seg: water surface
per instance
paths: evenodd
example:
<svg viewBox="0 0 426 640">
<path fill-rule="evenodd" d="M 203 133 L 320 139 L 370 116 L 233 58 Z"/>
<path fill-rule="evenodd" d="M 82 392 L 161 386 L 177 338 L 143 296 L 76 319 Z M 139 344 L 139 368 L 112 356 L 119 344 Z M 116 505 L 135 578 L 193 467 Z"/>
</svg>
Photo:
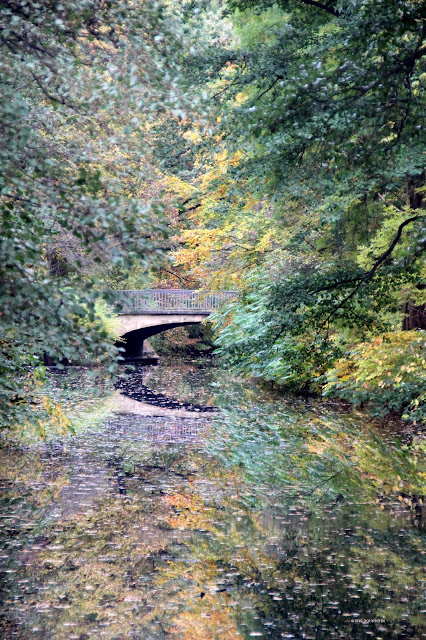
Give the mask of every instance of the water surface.
<svg viewBox="0 0 426 640">
<path fill-rule="evenodd" d="M 190 362 L 138 369 L 123 380 L 106 416 L 90 421 L 74 435 L 53 438 L 47 443 L 3 450 L 0 475 L 2 488 L 1 559 L 3 584 L 2 637 L 24 639 L 67 639 L 154 640 L 166 638 L 198 640 L 266 638 L 347 639 L 424 638 L 422 506 L 422 436 L 414 429 L 403 432 L 370 423 L 364 414 L 344 411 L 335 406 L 280 397 L 251 384 L 239 382 L 208 363 Z M 62 389 L 84 385 L 84 378 L 62 376 L 57 384 Z"/>
</svg>

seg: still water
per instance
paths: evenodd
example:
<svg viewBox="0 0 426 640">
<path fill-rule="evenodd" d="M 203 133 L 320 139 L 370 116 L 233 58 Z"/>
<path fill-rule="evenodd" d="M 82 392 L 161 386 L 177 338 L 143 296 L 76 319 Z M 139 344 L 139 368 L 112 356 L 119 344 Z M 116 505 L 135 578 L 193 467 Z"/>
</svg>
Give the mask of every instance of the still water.
<svg viewBox="0 0 426 640">
<path fill-rule="evenodd" d="M 2 581 L 1 638 L 21 639 L 191 640 L 276 639 L 400 639 L 425 637 L 424 544 L 422 538 L 422 494 L 424 441 L 417 430 L 372 424 L 365 415 L 320 402 L 289 399 L 239 381 L 207 363 L 192 362 L 137 369 L 122 380 L 114 396 L 94 401 L 93 416 L 72 435 L 51 438 L 47 443 L 3 448 L 0 474 L 2 491 L 0 532 Z M 84 396 L 86 380 L 81 374 L 56 377 L 56 391 L 71 407 L 77 391 Z"/>
</svg>

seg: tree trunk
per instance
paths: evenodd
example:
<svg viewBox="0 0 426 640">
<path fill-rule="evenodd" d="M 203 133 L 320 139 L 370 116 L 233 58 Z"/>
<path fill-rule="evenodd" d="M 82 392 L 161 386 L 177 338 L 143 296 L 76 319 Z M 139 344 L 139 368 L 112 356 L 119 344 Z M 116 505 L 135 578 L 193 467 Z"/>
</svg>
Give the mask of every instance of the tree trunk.
<svg viewBox="0 0 426 640">
<path fill-rule="evenodd" d="M 426 330 L 426 304 L 416 305 L 410 300 L 404 303 L 403 310 L 403 315 L 402 330 L 405 331 L 420 329 Z M 425 184 L 425 172 L 416 176 L 407 176 L 407 202 L 412 210 L 421 209 L 424 203 L 423 198 L 423 194 L 416 191 Z M 426 288 L 426 284 L 420 284 L 417 288 L 422 289 Z"/>
<path fill-rule="evenodd" d="M 423 204 L 423 200 L 424 194 L 417 190 L 425 185 L 425 173 L 423 172 L 415 176 L 407 176 L 407 204 L 414 210 L 422 208 Z"/>
<path fill-rule="evenodd" d="M 416 306 L 410 300 L 404 304 L 403 309 L 403 317 L 402 330 L 405 331 L 420 329 L 426 330 L 426 304 Z"/>
</svg>

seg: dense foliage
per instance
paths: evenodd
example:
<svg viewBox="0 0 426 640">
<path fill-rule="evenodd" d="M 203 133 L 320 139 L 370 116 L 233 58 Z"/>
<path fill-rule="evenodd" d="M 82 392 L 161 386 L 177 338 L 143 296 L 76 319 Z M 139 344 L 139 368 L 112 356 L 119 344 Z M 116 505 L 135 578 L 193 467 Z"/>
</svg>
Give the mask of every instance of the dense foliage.
<svg viewBox="0 0 426 640">
<path fill-rule="evenodd" d="M 1 324 L 2 425 L 33 415 L 37 402 L 32 392 L 39 385 L 43 362 L 98 362 L 114 368 L 114 333 L 107 309 L 95 301 L 113 302 L 110 289 L 141 288 L 147 285 L 241 289 L 240 299 L 217 317 L 219 353 L 234 370 L 294 389 L 343 393 L 333 382 L 340 360 L 355 351 L 370 365 L 376 356 L 370 345 L 385 335 L 383 350 L 392 343 L 391 333 L 404 352 L 408 346 L 400 330 L 426 330 L 424 251 L 425 140 L 423 122 L 426 85 L 425 5 L 420 0 L 250 0 L 163 2 L 98 2 L 28 3 L 22 0 L 0 6 L 2 62 L 0 205 L 2 209 Z M 343 394 L 349 400 L 376 402 L 404 413 L 419 398 L 411 388 L 405 401 L 394 387 L 383 394 L 359 390 L 356 376 L 354 390 Z M 420 357 L 421 338 L 411 341 Z M 408 414 L 417 421 L 421 408 Z"/>
<path fill-rule="evenodd" d="M 61 3 L 9 2 L 0 4 L 1 38 L 1 97 L 0 106 L 1 140 L 0 147 L 1 267 L 1 422 L 3 426 L 32 417 L 38 405 L 33 393 L 38 388 L 43 360 L 55 363 L 93 361 L 115 368 L 113 339 L 97 311 L 96 300 L 101 296 L 111 303 L 108 288 L 129 273 L 155 261 L 166 228 L 159 206 L 152 201 L 149 185 L 152 179 L 145 140 L 150 121 L 164 110 L 182 108 L 183 98 L 178 96 L 179 70 L 171 54 L 182 37 L 181 25 L 166 4 L 119 1 L 104 3 L 67 0 Z"/>
<path fill-rule="evenodd" d="M 223 286 L 239 286 L 243 295 L 217 319 L 219 351 L 234 371 L 270 380 L 291 388 L 321 390 L 325 374 L 341 356 L 367 341 L 361 355 L 372 364 L 375 354 L 368 347 L 369 341 L 393 331 L 398 342 L 401 329 L 426 330 L 424 252 L 425 135 L 422 123 L 425 106 L 425 7 L 423 2 L 362 0 L 329 2 L 233 0 L 227 5 L 219 33 L 208 52 L 199 50 L 193 55 L 192 78 L 204 84 L 207 76 L 211 103 L 211 133 L 202 132 L 194 125 L 197 155 L 195 174 L 186 190 L 186 219 L 175 255 L 178 263 L 204 281 Z M 388 410 L 408 406 L 398 400 L 399 391 L 370 395 L 365 388 L 362 399 L 378 401 Z M 417 357 L 424 342 L 416 341 Z M 359 395 L 346 393 L 347 399 L 357 399 Z"/>
<path fill-rule="evenodd" d="M 337 361 L 334 367 L 327 372 L 327 383 L 324 388 L 325 394 L 333 395 L 357 403 L 373 400 L 380 407 L 385 407 L 413 421 L 421 421 L 425 419 L 426 385 L 424 349 L 425 349 L 425 332 L 406 331 L 385 334 L 369 342 L 365 342 L 354 346 L 346 357 Z"/>
</svg>

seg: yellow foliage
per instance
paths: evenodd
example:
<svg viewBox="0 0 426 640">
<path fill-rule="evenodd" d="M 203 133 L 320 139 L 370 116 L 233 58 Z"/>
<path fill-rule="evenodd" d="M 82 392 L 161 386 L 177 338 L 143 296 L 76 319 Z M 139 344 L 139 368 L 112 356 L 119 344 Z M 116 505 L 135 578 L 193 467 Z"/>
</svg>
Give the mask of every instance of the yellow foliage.
<svg viewBox="0 0 426 640">
<path fill-rule="evenodd" d="M 189 130 L 191 131 L 186 131 L 183 135 L 184 138 L 188 140 L 188 141 L 196 144 L 201 142 L 202 141 L 202 137 L 201 136 L 198 132 L 194 130 Z"/>
<path fill-rule="evenodd" d="M 408 417 L 407 411 L 411 412 L 423 402 L 426 377 L 426 362 L 423 356 L 426 343 L 425 333 L 421 331 L 401 331 L 386 333 L 368 342 L 355 345 L 348 356 L 337 361 L 334 367 L 327 374 L 327 382 L 323 390 L 326 395 L 336 395 L 352 402 L 375 402 L 380 396 L 381 400 L 385 397 L 387 405 L 395 411 L 399 411 Z M 420 419 L 421 413 L 416 412 L 416 419 Z"/>
<path fill-rule="evenodd" d="M 243 636 L 238 630 L 236 622 L 231 619 L 232 609 L 218 603 L 219 609 L 214 609 L 210 606 L 208 612 L 204 614 L 200 612 L 184 611 L 175 619 L 174 624 L 170 632 L 174 636 L 181 638 L 181 640 L 215 640 L 219 637 L 225 640 L 242 640 Z"/>
<path fill-rule="evenodd" d="M 174 493 L 164 496 L 164 503 L 171 508 L 171 512 L 167 515 L 166 520 L 169 525 L 176 529 L 187 529 L 206 528 L 206 517 L 208 510 L 201 498 L 193 494 Z"/>
</svg>

